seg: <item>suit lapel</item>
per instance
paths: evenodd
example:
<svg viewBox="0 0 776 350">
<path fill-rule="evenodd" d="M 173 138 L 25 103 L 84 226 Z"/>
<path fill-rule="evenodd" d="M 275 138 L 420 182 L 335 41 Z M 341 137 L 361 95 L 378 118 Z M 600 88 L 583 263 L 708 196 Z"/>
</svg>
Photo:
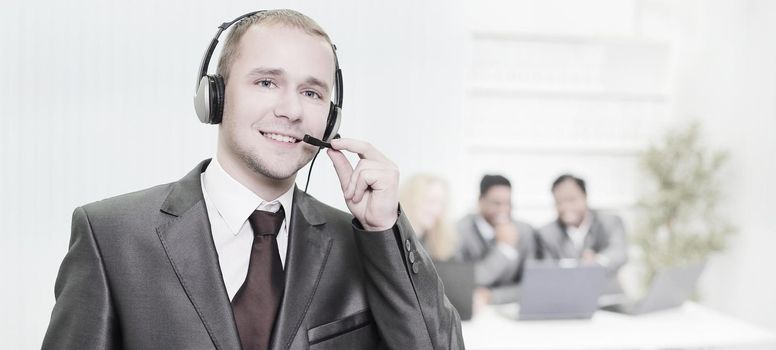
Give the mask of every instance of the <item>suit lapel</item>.
<svg viewBox="0 0 776 350">
<path fill-rule="evenodd" d="M 170 193 L 161 207 L 162 215 L 169 217 L 169 221 L 159 226 L 156 231 L 181 285 L 198 314 L 216 348 L 221 349 L 240 349 L 240 343 L 233 317 L 230 302 L 224 284 L 216 250 L 212 237 L 209 219 L 201 189 L 200 175 L 211 161 L 209 159 L 202 162 L 192 171 L 173 185 Z"/>
<path fill-rule="evenodd" d="M 329 232 L 325 229 L 325 218 L 319 213 L 314 205 L 314 200 L 296 188 L 294 195 L 294 200 L 289 237 L 285 274 L 286 278 L 284 296 L 277 318 L 270 348 L 277 350 L 289 348 L 306 314 L 315 292 L 330 251 L 332 243 L 332 239 Z"/>
</svg>

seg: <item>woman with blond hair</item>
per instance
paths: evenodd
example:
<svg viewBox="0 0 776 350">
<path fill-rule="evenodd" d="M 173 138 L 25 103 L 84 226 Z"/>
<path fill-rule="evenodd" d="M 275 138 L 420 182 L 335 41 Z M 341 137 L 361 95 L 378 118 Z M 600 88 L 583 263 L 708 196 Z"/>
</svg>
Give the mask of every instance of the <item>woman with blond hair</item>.
<svg viewBox="0 0 776 350">
<path fill-rule="evenodd" d="M 449 260 L 455 253 L 458 241 L 454 230 L 447 219 L 447 205 L 449 200 L 448 187 L 445 179 L 429 174 L 416 174 L 404 182 L 400 190 L 400 201 L 403 211 L 407 216 L 416 234 L 426 250 L 433 259 L 440 261 Z"/>
</svg>

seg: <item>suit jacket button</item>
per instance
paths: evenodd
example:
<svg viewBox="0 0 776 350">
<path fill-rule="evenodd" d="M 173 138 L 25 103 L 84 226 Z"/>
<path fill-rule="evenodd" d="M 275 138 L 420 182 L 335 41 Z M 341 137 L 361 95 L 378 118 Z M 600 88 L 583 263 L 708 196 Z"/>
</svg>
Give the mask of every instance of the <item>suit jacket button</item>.
<svg viewBox="0 0 776 350">
<path fill-rule="evenodd" d="M 413 273 L 417 274 L 418 272 L 419 274 L 419 263 L 413 263 L 412 265 L 412 269 Z"/>
<path fill-rule="evenodd" d="M 410 251 L 412 252 L 409 252 L 408 256 L 410 263 L 415 263 L 416 257 L 414 253 L 414 252 Z"/>
<path fill-rule="evenodd" d="M 408 238 L 405 242 L 405 248 L 409 253 L 412 249 L 411 242 Z"/>
</svg>

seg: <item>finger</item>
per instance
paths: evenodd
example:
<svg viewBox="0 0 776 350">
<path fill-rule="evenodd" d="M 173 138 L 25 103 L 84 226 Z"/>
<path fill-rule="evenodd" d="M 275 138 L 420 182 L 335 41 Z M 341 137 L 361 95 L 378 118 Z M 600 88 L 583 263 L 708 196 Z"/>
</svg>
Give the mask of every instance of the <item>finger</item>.
<svg viewBox="0 0 776 350">
<path fill-rule="evenodd" d="M 353 139 L 342 138 L 338 139 L 332 140 L 331 145 L 337 150 L 346 150 L 358 154 L 360 158 L 376 160 L 382 162 L 391 162 L 383 154 L 370 144 L 364 141 Z"/>
<path fill-rule="evenodd" d="M 380 163 L 362 158 L 354 169 L 349 180 L 349 183 L 346 190 L 344 191 L 346 199 L 351 199 L 357 183 L 356 180 L 362 170 L 369 169 L 376 169 L 381 167 Z"/>
<path fill-rule="evenodd" d="M 370 186 L 378 182 L 379 171 L 371 169 L 366 169 L 359 172 L 359 175 L 356 184 L 355 189 L 352 200 L 355 203 L 359 203 L 364 197 Z"/>
<path fill-rule="evenodd" d="M 365 190 L 366 186 L 360 184 L 363 170 L 358 170 L 360 171 L 352 173 L 351 181 L 346 198 L 347 198 L 354 203 L 359 203 L 356 200 L 356 195 L 358 192 L 359 188 L 364 188 Z"/>
<path fill-rule="evenodd" d="M 365 169 L 361 171 L 356 183 L 356 188 L 353 195 L 354 202 L 360 202 L 365 195 L 369 192 L 373 193 L 390 189 L 395 182 L 393 179 L 393 174 L 390 170 L 384 169 Z"/>
<path fill-rule="evenodd" d="M 331 149 L 327 149 L 327 154 L 330 158 L 333 164 L 341 185 L 343 192 L 344 193 L 348 187 L 352 173 L 353 173 L 353 169 L 349 161 L 342 152 Z"/>
</svg>

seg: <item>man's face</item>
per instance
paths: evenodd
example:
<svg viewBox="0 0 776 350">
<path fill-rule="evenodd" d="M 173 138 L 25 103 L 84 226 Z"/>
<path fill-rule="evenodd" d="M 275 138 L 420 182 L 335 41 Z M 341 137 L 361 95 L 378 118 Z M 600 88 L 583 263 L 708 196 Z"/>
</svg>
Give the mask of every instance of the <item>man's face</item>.
<svg viewBox="0 0 776 350">
<path fill-rule="evenodd" d="M 480 214 L 492 225 L 509 220 L 512 208 L 511 195 L 511 187 L 503 185 L 497 185 L 489 188 L 485 194 L 479 199 Z"/>
<path fill-rule="evenodd" d="M 321 139 L 324 133 L 334 75 L 334 56 L 330 45 L 322 38 L 308 34 L 300 29 L 279 25 L 254 25 L 248 29 L 240 41 L 238 55 L 234 61 L 226 84 L 224 117 L 219 129 L 219 138 L 223 138 L 224 151 L 255 172 L 272 179 L 286 179 L 292 176 L 313 157 L 316 149 L 300 141 L 306 133 Z"/>
<path fill-rule="evenodd" d="M 559 218 L 565 225 L 575 227 L 579 226 L 583 221 L 588 209 L 585 194 L 579 186 L 572 180 L 566 180 L 557 185 L 553 193 Z"/>
</svg>

